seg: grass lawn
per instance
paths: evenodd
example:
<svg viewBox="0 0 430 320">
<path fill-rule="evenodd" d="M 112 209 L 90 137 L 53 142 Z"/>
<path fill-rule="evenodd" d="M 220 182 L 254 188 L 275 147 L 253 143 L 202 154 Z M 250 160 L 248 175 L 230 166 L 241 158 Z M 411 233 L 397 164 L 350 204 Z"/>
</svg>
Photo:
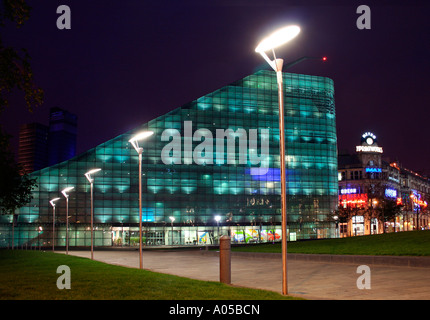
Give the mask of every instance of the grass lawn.
<svg viewBox="0 0 430 320">
<path fill-rule="evenodd" d="M 83 258 L 48 252 L 38 251 L 0 250 L 0 300 L 88 300 L 92 299 L 103 300 L 132 300 L 137 299 L 146 300 L 269 300 L 292 299 L 275 292 L 253 289 L 233 287 L 216 282 L 195 280 L 137 269 L 111 265 Z M 57 266 L 66 265 L 71 269 L 71 289 L 58 289 L 56 283 L 61 274 L 56 274 Z"/>
<path fill-rule="evenodd" d="M 346 238 L 334 239 L 313 240 L 292 242 L 288 242 L 287 247 L 288 253 L 326 254 L 363 255 L 383 255 L 406 256 L 430 256 L 430 230 L 424 231 L 414 231 L 382 234 L 366 236 L 359 236 Z M 268 244 L 244 246 L 231 248 L 234 251 L 265 252 L 281 252 L 281 243 Z"/>
</svg>

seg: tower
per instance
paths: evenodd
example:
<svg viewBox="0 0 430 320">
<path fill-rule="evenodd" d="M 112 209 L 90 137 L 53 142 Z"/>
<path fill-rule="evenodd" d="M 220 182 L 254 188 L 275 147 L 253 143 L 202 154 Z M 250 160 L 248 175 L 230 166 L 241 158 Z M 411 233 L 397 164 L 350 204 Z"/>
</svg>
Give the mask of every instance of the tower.
<svg viewBox="0 0 430 320">
<path fill-rule="evenodd" d="M 29 173 L 43 168 L 48 165 L 48 159 L 47 155 L 48 145 L 48 126 L 38 123 L 28 123 L 30 124 L 25 124 L 20 127 L 19 138 L 18 162 L 22 167 L 23 171 Z"/>
<path fill-rule="evenodd" d="M 56 107 L 50 109 L 49 130 L 48 159 L 48 165 L 53 165 L 68 160 L 76 155 L 77 116 L 63 109 Z"/>
</svg>

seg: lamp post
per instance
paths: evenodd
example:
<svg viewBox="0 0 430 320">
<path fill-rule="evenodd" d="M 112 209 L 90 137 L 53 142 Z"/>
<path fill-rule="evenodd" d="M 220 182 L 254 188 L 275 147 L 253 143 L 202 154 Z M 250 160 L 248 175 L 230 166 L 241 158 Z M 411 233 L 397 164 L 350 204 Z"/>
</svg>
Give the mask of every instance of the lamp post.
<svg viewBox="0 0 430 320">
<path fill-rule="evenodd" d="M 278 90 L 279 116 L 280 148 L 280 160 L 281 182 L 281 202 L 282 224 L 282 295 L 288 295 L 287 272 L 287 234 L 286 187 L 285 149 L 284 114 L 284 98 L 282 73 L 283 59 L 276 59 L 274 49 L 296 37 L 300 31 L 299 26 L 288 26 L 276 31 L 266 38 L 261 41 L 255 50 L 256 52 L 261 54 L 262 56 L 275 71 L 277 76 Z M 264 52 L 272 49 L 274 60 L 272 61 Z"/>
<path fill-rule="evenodd" d="M 144 268 L 143 267 L 142 250 L 142 158 L 143 148 L 139 146 L 139 141 L 145 139 L 154 133 L 151 131 L 143 131 L 133 136 L 129 141 L 133 146 L 137 152 L 139 156 L 139 261 L 140 269 Z"/>
<path fill-rule="evenodd" d="M 216 215 L 214 218 L 217 223 L 217 229 L 218 243 L 220 238 L 219 231 L 219 221 L 221 220 L 221 216 L 220 215 Z"/>
<path fill-rule="evenodd" d="M 53 209 L 53 216 L 52 225 L 53 223 L 52 232 L 52 250 L 54 253 L 55 247 L 55 237 L 54 239 L 55 231 L 55 201 L 59 200 L 60 198 L 58 197 L 51 200 L 50 199 L 50 203 Z"/>
<path fill-rule="evenodd" d="M 68 220 L 69 216 L 68 211 L 69 195 L 66 193 L 70 191 L 75 188 L 73 187 L 67 187 L 61 191 L 63 195 L 66 199 L 66 254 L 68 254 Z"/>
<path fill-rule="evenodd" d="M 93 169 L 84 174 L 86 175 L 85 176 L 90 183 L 91 203 L 91 213 L 90 211 L 91 219 L 91 258 L 93 261 L 93 219 L 94 215 L 93 198 L 93 188 L 94 178 L 91 177 L 91 175 L 102 170 L 99 168 L 95 169 Z"/>
<path fill-rule="evenodd" d="M 174 241 L 173 240 L 173 223 L 175 220 L 176 219 L 172 216 L 169 217 L 169 218 L 171 221 L 172 235 L 172 246 Z"/>
</svg>

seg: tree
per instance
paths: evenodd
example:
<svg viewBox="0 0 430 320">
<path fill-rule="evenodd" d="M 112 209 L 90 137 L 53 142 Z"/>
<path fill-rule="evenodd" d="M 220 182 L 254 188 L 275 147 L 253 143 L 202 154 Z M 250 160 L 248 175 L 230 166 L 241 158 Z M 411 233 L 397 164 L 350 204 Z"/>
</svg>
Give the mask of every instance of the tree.
<svg viewBox="0 0 430 320">
<path fill-rule="evenodd" d="M 396 203 L 398 202 L 394 199 L 391 199 L 383 197 L 382 196 L 379 200 L 378 198 L 378 203 L 376 208 L 376 212 L 380 221 L 382 221 L 383 225 L 383 233 L 385 233 L 385 222 L 392 221 L 394 222 L 394 229 L 395 227 L 395 219 L 397 215 L 401 213 L 402 207 L 403 206 Z"/>
<path fill-rule="evenodd" d="M 337 214 L 339 223 L 349 223 L 354 216 L 363 215 L 361 206 L 353 205 L 346 205 L 345 208 L 343 204 L 342 204 L 338 206 L 338 209 L 336 213 Z M 352 229 L 351 227 L 349 236 L 352 236 Z"/>
<path fill-rule="evenodd" d="M 39 106 L 43 103 L 44 91 L 35 85 L 28 52 L 24 49 L 18 50 L 4 45 L 0 33 L 0 113 L 9 105 L 8 96 L 14 89 L 23 92 L 28 111 L 32 112 L 34 107 Z M 0 214 L 12 214 L 12 233 L 14 232 L 14 228 L 17 218 L 15 211 L 33 199 L 32 191 L 36 184 L 36 179 L 31 179 L 26 173 L 21 174 L 20 166 L 16 163 L 10 144 L 10 136 L 4 132 L 0 125 Z M 24 0 L 0 0 L 0 30 L 4 29 L 7 22 L 12 22 L 19 29 L 29 18 L 31 9 Z M 13 243 L 14 236 L 12 236 L 12 249 Z"/>
<path fill-rule="evenodd" d="M 0 128 L 0 208 L 1 214 L 10 214 L 15 215 L 15 211 L 32 200 L 32 191 L 36 186 L 36 179 L 32 179 L 26 174 L 21 175 L 21 167 L 15 162 L 13 153 L 9 141 L 11 137 Z"/>
<path fill-rule="evenodd" d="M 30 63 L 30 57 L 28 53 L 25 49 L 18 50 L 4 45 L 0 37 L 0 113 L 9 105 L 7 96 L 15 89 L 22 91 L 29 111 L 32 112 L 34 107 L 42 105 L 44 94 L 43 90 L 35 85 L 32 69 Z M 0 28 L 5 28 L 7 20 L 15 23 L 17 28 L 21 27 L 29 17 L 31 8 L 26 4 L 25 0 L 1 0 L 0 5 Z"/>
</svg>

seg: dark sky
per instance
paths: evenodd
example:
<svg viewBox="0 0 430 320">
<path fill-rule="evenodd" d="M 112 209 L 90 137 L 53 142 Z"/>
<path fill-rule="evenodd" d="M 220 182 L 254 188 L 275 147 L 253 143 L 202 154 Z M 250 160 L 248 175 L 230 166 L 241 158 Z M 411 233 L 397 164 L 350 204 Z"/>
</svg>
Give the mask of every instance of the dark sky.
<svg viewBox="0 0 430 320">
<path fill-rule="evenodd" d="M 1 31 L 4 43 L 18 48 L 26 47 L 32 59 L 32 66 L 37 84 L 45 90 L 45 103 L 31 114 L 26 109 L 22 94 L 13 94 L 10 107 L 0 115 L 0 120 L 7 132 L 15 136 L 13 143 L 17 145 L 19 126 L 24 123 L 37 122 L 48 124 L 49 108 L 55 106 L 64 108 L 78 115 L 78 154 L 186 103 L 242 78 L 267 65 L 254 50 L 259 41 L 278 27 L 293 24 L 300 24 L 301 32 L 296 39 L 276 51 L 278 56 L 289 62 L 304 56 L 328 56 L 327 62 L 308 60 L 291 68 L 289 72 L 326 76 L 334 80 L 337 118 L 338 149 L 353 152 L 363 132 L 370 131 L 377 136 L 386 156 L 399 159 L 406 167 L 416 171 L 430 173 L 430 136 L 429 132 L 430 84 L 430 1 L 333 1 L 221 0 L 170 1 L 162 0 L 147 1 L 139 0 L 40 0 L 27 2 L 33 7 L 30 19 L 21 29 L 9 25 Z M 69 5 L 71 12 L 71 30 L 57 30 L 57 7 L 64 4 Z M 371 30 L 359 30 L 355 24 L 359 16 L 355 9 L 365 3 L 371 10 Z"/>
</svg>

